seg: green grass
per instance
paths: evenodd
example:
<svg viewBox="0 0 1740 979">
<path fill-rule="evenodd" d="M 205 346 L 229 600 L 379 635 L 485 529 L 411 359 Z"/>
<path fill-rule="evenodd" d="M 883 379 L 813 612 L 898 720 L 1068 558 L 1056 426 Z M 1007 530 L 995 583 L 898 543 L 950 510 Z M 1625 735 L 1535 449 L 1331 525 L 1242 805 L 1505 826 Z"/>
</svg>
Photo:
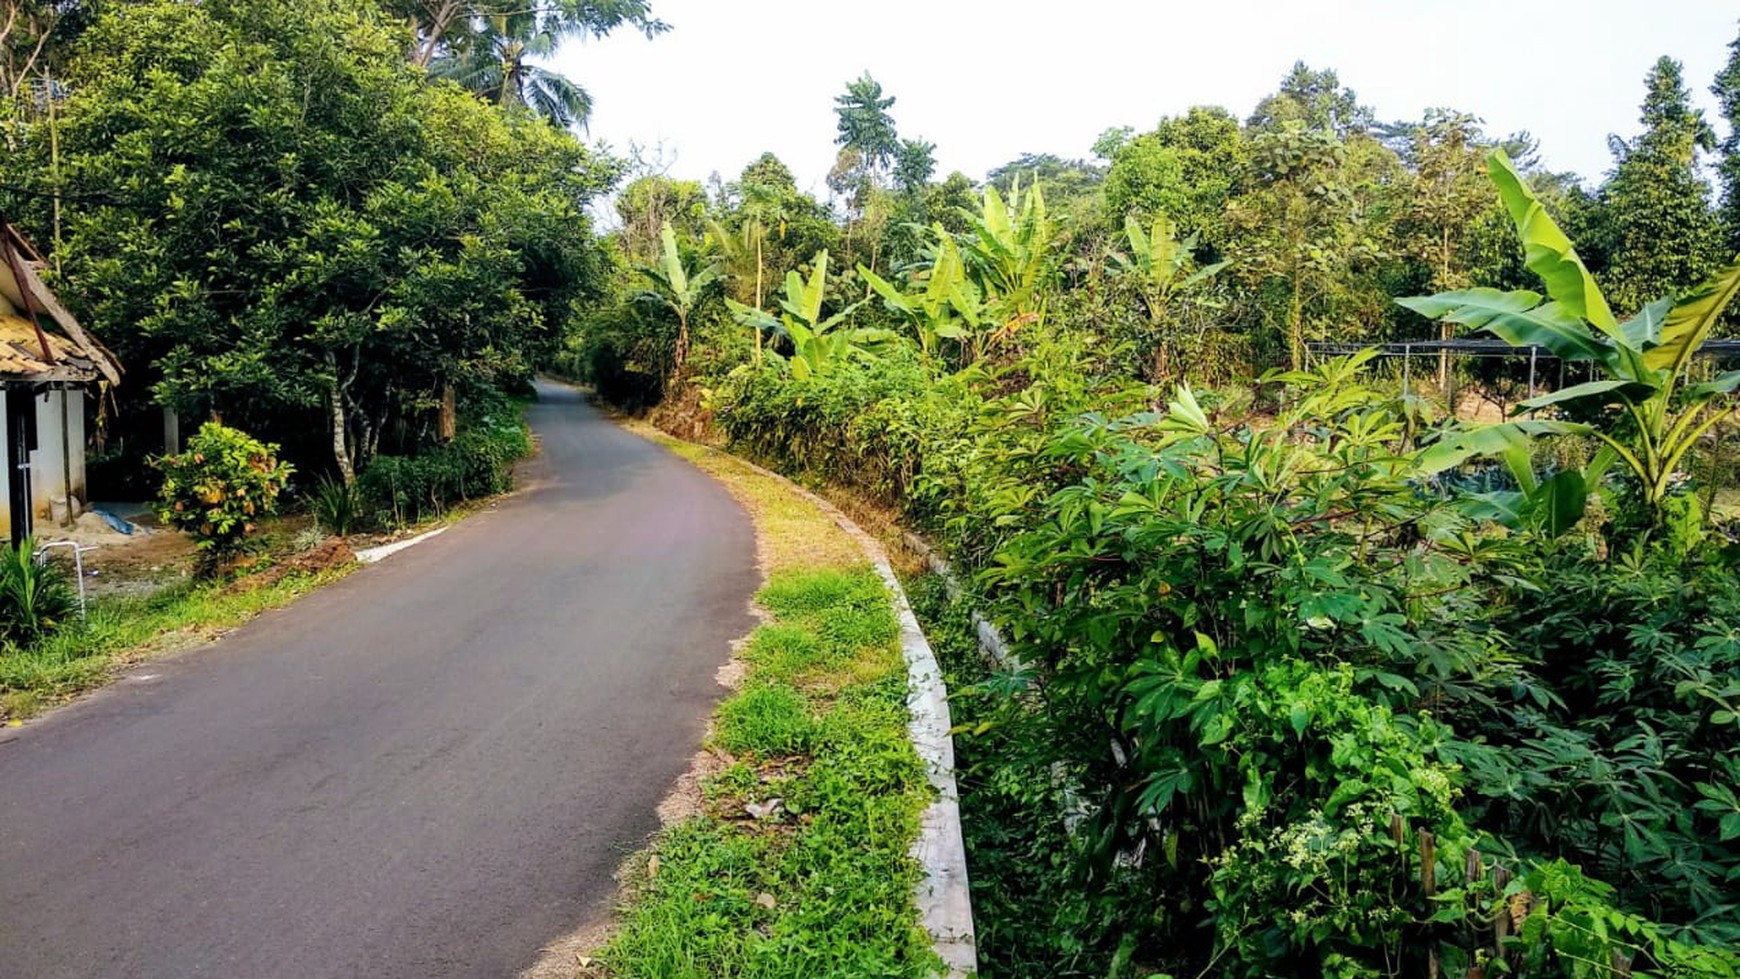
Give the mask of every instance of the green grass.
<svg viewBox="0 0 1740 979">
<path fill-rule="evenodd" d="M 290 575 L 272 584 L 250 590 L 227 589 L 217 584 L 179 583 L 147 598 L 93 599 L 87 623 L 74 622 L 33 648 L 9 647 L 0 652 L 0 718 L 17 720 L 105 682 L 118 665 L 205 641 L 261 612 L 282 606 L 307 592 L 348 572 L 348 568 L 315 575 Z"/>
<path fill-rule="evenodd" d="M 906 736 L 906 681 L 891 602 L 873 571 L 862 568 L 786 572 L 776 575 L 758 597 L 776 620 L 755 632 L 743 655 L 751 671 L 742 689 L 719 707 L 714 745 L 737 757 L 702 785 L 708 811 L 662 833 L 634 883 L 620 930 L 600 957 L 610 975 L 640 979 L 871 977 L 920 977 L 937 965 L 917 918 L 912 894 L 921 871 L 908 852 L 929 794 L 922 766 Z M 744 806 L 782 799 L 781 809 L 767 819 L 748 819 Z"/>
</svg>

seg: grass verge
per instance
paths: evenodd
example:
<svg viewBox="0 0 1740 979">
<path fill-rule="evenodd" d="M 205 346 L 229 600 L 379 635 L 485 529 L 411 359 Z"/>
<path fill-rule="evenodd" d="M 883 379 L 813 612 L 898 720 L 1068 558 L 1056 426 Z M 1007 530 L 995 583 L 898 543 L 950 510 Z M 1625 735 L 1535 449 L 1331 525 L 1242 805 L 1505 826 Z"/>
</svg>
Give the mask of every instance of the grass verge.
<svg viewBox="0 0 1740 979">
<path fill-rule="evenodd" d="M 741 647 L 744 680 L 717 711 L 710 741 L 724 765 L 701 779 L 701 812 L 664 829 L 646 854 L 631 861 L 619 930 L 581 975 L 667 979 L 723 976 L 762 979 L 826 976 L 921 977 L 937 966 L 912 898 L 922 870 L 908 854 L 930 795 L 922 766 L 907 736 L 906 674 L 892 602 L 856 544 L 809 502 L 722 452 L 672 440 L 635 426 L 721 480 L 755 519 L 767 583 L 756 598 L 767 620 Z"/>
<path fill-rule="evenodd" d="M 283 606 L 313 589 L 350 573 L 348 566 L 311 575 L 289 575 L 269 585 L 247 590 L 183 581 L 148 597 L 93 599 L 86 623 L 69 625 L 32 648 L 9 648 L 0 653 L 0 718 L 15 722 L 103 683 L 121 666 L 207 641 L 262 612 Z"/>
</svg>

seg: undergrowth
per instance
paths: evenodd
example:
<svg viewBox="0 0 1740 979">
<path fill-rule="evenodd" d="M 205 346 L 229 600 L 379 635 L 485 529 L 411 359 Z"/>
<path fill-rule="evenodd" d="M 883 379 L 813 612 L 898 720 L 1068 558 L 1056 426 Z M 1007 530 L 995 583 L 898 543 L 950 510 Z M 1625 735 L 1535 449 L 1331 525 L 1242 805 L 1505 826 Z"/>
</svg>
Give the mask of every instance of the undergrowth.
<svg viewBox="0 0 1740 979">
<path fill-rule="evenodd" d="M 898 627 L 886 592 L 872 570 L 861 568 L 780 571 L 757 597 L 775 620 L 755 632 L 742 655 L 750 671 L 741 689 L 719 708 L 713 745 L 731 756 L 730 765 L 703 780 L 704 813 L 665 830 L 638 871 L 621 929 L 601 957 L 611 975 L 641 979 L 724 977 L 809 979 L 816 976 L 916 977 L 928 974 L 936 962 L 916 918 L 912 895 L 921 871 L 907 853 L 929 796 L 924 771 L 906 735 L 906 678 L 898 644 Z"/>
<path fill-rule="evenodd" d="M 1049 768 L 997 714 L 987 695 L 995 692 L 1000 677 L 980 651 L 967 604 L 949 597 L 940 578 L 927 573 L 904 582 L 915 612 L 942 666 L 955 725 L 954 750 L 981 979 L 1060 979 L 1074 977 L 1136 976 L 1117 923 L 1139 904 L 1139 895 L 1112 886 L 1103 896 L 1081 886 L 1078 876 L 1082 849 L 1065 828 L 1070 802 Z"/>
</svg>

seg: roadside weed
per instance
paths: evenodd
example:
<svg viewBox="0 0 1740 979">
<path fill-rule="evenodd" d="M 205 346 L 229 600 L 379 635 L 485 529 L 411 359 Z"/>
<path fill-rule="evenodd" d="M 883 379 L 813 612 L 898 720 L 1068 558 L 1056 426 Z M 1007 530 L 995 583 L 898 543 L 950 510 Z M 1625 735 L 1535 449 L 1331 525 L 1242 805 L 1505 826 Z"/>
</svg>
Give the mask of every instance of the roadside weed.
<svg viewBox="0 0 1740 979">
<path fill-rule="evenodd" d="M 702 783 L 707 812 L 663 832 L 633 883 L 621 930 L 601 956 L 609 975 L 641 979 L 729 976 L 745 979 L 809 979 L 816 976 L 916 977 L 930 973 L 935 961 L 917 921 L 912 895 L 921 871 L 908 852 L 929 794 L 922 766 L 906 737 L 905 676 L 891 604 L 879 579 L 867 568 L 778 573 L 758 597 L 777 619 L 756 631 L 743 655 L 751 670 L 745 686 L 719 708 L 713 743 L 739 758 Z"/>
</svg>

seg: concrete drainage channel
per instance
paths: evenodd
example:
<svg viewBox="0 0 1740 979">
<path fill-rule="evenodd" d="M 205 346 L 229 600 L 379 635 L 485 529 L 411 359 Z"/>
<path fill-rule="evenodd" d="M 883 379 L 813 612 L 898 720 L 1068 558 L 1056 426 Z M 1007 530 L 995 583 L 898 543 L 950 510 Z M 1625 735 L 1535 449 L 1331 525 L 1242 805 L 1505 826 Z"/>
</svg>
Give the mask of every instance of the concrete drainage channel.
<svg viewBox="0 0 1740 979">
<path fill-rule="evenodd" d="M 829 501 L 775 473 L 735 456 L 753 471 L 782 482 L 828 515 L 860 545 L 890 593 L 901 629 L 901 644 L 908 671 L 909 736 L 926 768 L 928 780 L 937 796 L 922 815 L 920 833 L 911 853 L 925 873 L 915 895 L 922 922 L 950 979 L 975 975 L 977 955 L 964 843 L 962 835 L 947 692 L 940 667 L 881 544 Z"/>
</svg>

